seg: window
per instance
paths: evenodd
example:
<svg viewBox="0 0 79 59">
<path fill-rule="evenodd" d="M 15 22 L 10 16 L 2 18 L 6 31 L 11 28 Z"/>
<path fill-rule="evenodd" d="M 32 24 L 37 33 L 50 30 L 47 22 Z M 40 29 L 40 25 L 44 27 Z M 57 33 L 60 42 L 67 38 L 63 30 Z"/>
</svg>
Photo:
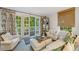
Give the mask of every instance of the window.
<svg viewBox="0 0 79 59">
<path fill-rule="evenodd" d="M 24 17 L 24 35 L 29 35 L 29 17 Z"/>
<path fill-rule="evenodd" d="M 36 35 L 37 35 L 41 34 L 39 33 L 40 29 L 40 22 L 39 17 L 36 17 Z"/>
<path fill-rule="evenodd" d="M 16 16 L 16 30 L 18 31 L 16 31 L 18 35 L 25 36 L 36 36 L 40 35 L 40 17 L 36 16 Z"/>
<path fill-rule="evenodd" d="M 20 36 L 21 34 L 21 17 L 20 16 L 16 16 L 16 24 L 17 28 L 16 26 L 17 30 L 17 32 Z"/>
<path fill-rule="evenodd" d="M 30 17 L 30 36 L 34 36 L 35 34 L 35 17 L 31 16 Z"/>
<path fill-rule="evenodd" d="M 72 32 L 72 27 L 60 27 L 60 30 L 63 30 L 68 32 Z"/>
</svg>

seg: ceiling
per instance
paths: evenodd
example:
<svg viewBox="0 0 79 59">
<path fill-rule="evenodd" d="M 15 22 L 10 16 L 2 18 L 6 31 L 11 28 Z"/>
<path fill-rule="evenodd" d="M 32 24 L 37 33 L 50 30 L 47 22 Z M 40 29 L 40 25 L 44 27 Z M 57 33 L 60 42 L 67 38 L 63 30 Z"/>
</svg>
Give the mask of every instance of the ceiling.
<svg viewBox="0 0 79 59">
<path fill-rule="evenodd" d="M 70 8 L 68 7 L 8 7 L 6 8 L 10 9 L 23 12 L 34 14 L 42 16 L 49 16 L 56 12 Z"/>
</svg>

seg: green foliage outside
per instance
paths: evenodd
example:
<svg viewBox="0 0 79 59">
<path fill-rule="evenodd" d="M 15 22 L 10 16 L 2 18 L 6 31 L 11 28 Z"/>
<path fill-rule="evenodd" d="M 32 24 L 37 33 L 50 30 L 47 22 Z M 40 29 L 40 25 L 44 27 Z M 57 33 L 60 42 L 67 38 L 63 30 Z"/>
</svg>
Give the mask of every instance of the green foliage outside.
<svg viewBox="0 0 79 59">
<path fill-rule="evenodd" d="M 16 16 L 16 20 L 18 33 L 22 32 L 21 31 L 21 16 Z M 35 17 L 31 16 L 30 17 L 30 29 L 31 31 L 35 30 Z M 26 24 L 29 24 L 29 17 L 25 17 L 24 20 L 24 27 L 25 29 L 29 26 Z M 36 17 L 36 30 L 38 28 L 39 24 L 39 19 L 40 18 Z"/>
</svg>

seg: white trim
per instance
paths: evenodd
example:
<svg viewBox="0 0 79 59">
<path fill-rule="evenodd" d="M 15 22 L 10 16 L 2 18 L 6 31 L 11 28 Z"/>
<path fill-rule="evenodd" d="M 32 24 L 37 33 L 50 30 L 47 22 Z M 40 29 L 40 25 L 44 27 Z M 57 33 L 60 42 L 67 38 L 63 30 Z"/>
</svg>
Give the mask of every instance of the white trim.
<svg viewBox="0 0 79 59">
<path fill-rule="evenodd" d="M 24 35 L 24 18 L 27 17 L 29 18 L 29 15 L 24 15 L 23 18 L 23 23 L 22 21 L 23 25 L 23 37 L 29 36 L 29 33 L 28 35 Z M 28 21 L 29 21 L 29 20 L 28 19 Z M 29 24 L 28 23 L 28 25 L 29 25 Z M 29 30 L 29 27 L 28 28 Z"/>
<path fill-rule="evenodd" d="M 21 13 L 18 14 L 17 12 L 16 16 L 20 16 L 21 17 L 21 37 L 27 37 L 27 36 L 34 37 L 34 36 L 39 36 L 40 35 L 40 28 L 41 26 L 40 26 L 40 17 L 37 16 L 34 16 L 35 15 L 21 14 Z M 35 17 L 34 21 L 35 21 L 35 27 L 34 27 L 35 35 L 32 36 L 30 36 L 30 16 Z M 24 35 L 24 18 L 27 17 L 29 18 L 29 27 L 28 28 L 29 29 L 29 34 L 28 35 Z M 39 19 L 39 30 L 36 29 L 36 18 L 38 18 Z M 17 24 L 14 25 L 16 26 L 16 32 L 18 36 L 18 31 L 17 31 Z M 39 33 L 37 34 L 36 31 L 39 31 Z M 15 23 L 16 23 L 16 20 Z M 19 14 L 20 14 L 20 15 Z M 16 17 L 15 17 L 16 18 Z"/>
</svg>

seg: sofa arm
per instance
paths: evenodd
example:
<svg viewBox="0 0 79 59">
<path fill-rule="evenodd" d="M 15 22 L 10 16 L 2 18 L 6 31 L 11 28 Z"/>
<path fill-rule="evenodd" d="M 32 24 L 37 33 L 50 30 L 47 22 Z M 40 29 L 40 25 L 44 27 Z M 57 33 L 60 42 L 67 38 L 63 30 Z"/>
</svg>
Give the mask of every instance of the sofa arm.
<svg viewBox="0 0 79 59">
<path fill-rule="evenodd" d="M 8 45 L 12 43 L 12 41 L 1 41 L 1 45 Z"/>
</svg>

